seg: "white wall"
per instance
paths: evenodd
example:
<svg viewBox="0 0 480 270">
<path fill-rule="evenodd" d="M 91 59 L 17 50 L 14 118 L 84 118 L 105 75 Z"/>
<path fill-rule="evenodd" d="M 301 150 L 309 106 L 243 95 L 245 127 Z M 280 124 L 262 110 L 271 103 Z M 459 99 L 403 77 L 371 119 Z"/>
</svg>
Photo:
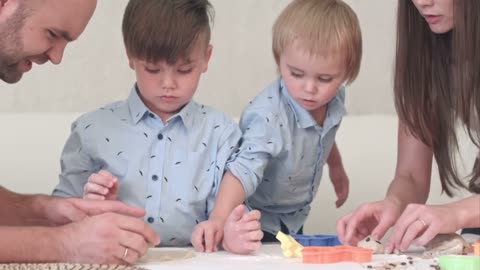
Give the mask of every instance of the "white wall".
<svg viewBox="0 0 480 270">
<path fill-rule="evenodd" d="M 121 34 L 121 21 L 127 0 L 99 0 L 96 12 L 85 32 L 80 39 L 67 47 L 63 63 L 59 67 L 48 64 L 44 67 L 36 67 L 19 83 L 14 85 L 0 84 L 0 112 L 79 112 L 91 110 L 118 99 L 125 99 L 134 80 L 134 75 L 127 65 Z M 196 96 L 198 101 L 211 105 L 234 116 L 238 116 L 249 100 L 275 78 L 276 70 L 271 51 L 271 29 L 274 20 L 290 0 L 210 0 L 215 8 L 215 23 L 213 29 L 214 54 L 208 71 L 202 80 Z M 364 48 L 363 64 L 359 78 L 348 90 L 347 102 L 350 113 L 393 113 L 391 82 L 394 36 L 394 23 L 396 0 L 346 0 L 358 14 L 363 32 Z"/>
</svg>

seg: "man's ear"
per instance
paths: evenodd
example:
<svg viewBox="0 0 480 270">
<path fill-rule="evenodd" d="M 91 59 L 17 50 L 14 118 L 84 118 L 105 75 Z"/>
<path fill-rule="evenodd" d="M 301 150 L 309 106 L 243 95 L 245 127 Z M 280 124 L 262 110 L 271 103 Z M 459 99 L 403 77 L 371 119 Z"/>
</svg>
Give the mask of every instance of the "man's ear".
<svg viewBox="0 0 480 270">
<path fill-rule="evenodd" d="M 19 5 L 19 1 L 17 0 L 0 0 L 0 23 L 2 23 L 4 22 L 16 12 L 18 12 Z"/>
</svg>

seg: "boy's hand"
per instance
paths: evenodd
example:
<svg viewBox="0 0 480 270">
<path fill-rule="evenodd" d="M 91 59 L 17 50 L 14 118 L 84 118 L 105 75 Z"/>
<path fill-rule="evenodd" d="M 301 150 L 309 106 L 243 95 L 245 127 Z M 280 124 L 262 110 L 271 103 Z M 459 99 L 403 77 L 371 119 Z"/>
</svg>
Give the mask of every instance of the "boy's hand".
<svg viewBox="0 0 480 270">
<path fill-rule="evenodd" d="M 239 254 L 248 254 L 257 251 L 261 245 L 261 240 L 263 237 L 263 233 L 261 230 L 260 219 L 261 213 L 257 210 L 252 211 L 244 215 L 245 207 L 242 203 L 234 209 L 228 218 L 225 224 L 224 233 L 223 246 L 228 252 Z"/>
<path fill-rule="evenodd" d="M 105 170 L 102 170 L 97 173 L 90 175 L 87 182 L 84 187 L 84 199 L 107 200 L 116 200 L 118 196 L 119 186 L 118 179 L 109 172 Z"/>
<path fill-rule="evenodd" d="M 195 227 L 191 238 L 191 242 L 197 251 L 204 252 L 214 252 L 218 251 L 218 245 L 223 237 L 223 233 L 224 221 L 218 218 L 211 217 L 209 220 L 201 222 Z"/>
<path fill-rule="evenodd" d="M 343 165 L 339 164 L 340 165 L 335 165 L 329 166 L 329 175 L 335 191 L 337 196 L 336 207 L 338 208 L 342 206 L 344 204 L 348 197 L 349 191 L 349 180 L 344 168 Z"/>
</svg>

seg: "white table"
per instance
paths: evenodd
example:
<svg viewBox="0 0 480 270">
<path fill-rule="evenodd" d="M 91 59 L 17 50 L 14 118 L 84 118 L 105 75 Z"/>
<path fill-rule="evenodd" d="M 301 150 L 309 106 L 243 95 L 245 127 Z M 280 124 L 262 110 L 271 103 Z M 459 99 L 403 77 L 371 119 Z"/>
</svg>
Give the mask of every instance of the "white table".
<svg viewBox="0 0 480 270">
<path fill-rule="evenodd" d="M 263 245 L 259 251 L 251 255 L 235 255 L 222 251 L 210 254 L 194 252 L 196 256 L 188 259 L 151 264 L 141 264 L 139 266 L 154 270 L 170 269 L 174 270 L 179 269 L 212 270 L 218 269 L 227 270 L 254 270 L 258 269 L 283 270 L 311 269 L 330 270 L 362 270 L 366 268 L 360 264 L 354 263 L 320 264 L 303 264 L 300 259 L 291 259 L 283 256 L 280 246 L 276 244 L 270 245 Z M 406 255 L 374 255 L 373 262 L 379 264 L 388 261 L 408 261 Z M 430 266 L 434 260 L 421 260 L 416 262 L 413 266 L 404 269 L 433 270 Z M 158 248 L 150 250 L 152 252 L 185 251 L 194 251 L 190 248 L 183 249 L 175 248 Z"/>
</svg>

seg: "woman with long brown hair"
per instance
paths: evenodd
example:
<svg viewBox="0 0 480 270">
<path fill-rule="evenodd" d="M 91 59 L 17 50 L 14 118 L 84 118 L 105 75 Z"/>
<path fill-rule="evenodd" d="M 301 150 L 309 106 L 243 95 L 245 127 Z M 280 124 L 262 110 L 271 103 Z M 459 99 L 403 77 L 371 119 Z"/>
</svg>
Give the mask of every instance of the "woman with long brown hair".
<svg viewBox="0 0 480 270">
<path fill-rule="evenodd" d="M 363 205 L 337 222 L 338 235 L 345 244 L 354 244 L 368 235 L 380 240 L 389 228 L 394 227 L 386 248 L 387 254 L 395 249 L 406 250 L 414 240 L 416 245 L 423 246 L 439 233 L 451 233 L 460 229 L 480 227 L 480 195 L 474 195 L 450 204 L 438 205 L 425 205 L 430 189 L 432 163 L 434 157 L 437 163 L 443 192 L 452 198 L 455 189 L 468 189 L 473 193 L 480 193 L 480 163 L 478 157 L 469 176 L 462 176 L 458 171 L 455 156 L 458 152 L 458 135 L 456 130 L 462 126 L 468 133 L 471 140 L 478 150 L 480 143 L 480 0 L 398 0 L 397 41 L 394 87 L 395 104 L 399 118 L 398 145 L 398 156 L 395 177 L 391 183 L 384 200 Z"/>
</svg>

